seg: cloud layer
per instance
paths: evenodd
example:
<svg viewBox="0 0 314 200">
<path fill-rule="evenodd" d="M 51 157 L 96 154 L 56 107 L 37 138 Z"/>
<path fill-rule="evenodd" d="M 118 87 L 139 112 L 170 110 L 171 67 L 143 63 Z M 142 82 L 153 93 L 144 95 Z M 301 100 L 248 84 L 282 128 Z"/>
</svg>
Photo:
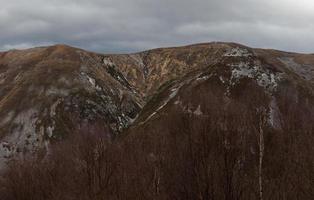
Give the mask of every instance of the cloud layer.
<svg viewBox="0 0 314 200">
<path fill-rule="evenodd" d="M 281 50 L 304 52 L 314 52 L 314 0 L 300 0 L 296 1 L 288 0 L 192 0 L 81 0 L 0 0 L 0 50 L 6 50 L 14 48 L 26 48 L 41 45 L 48 45 L 58 43 L 63 43 L 99 52 L 131 52 L 164 46 L 173 46 L 193 43 L 215 41 L 230 41 L 242 43 L 254 47 L 283 49 Z"/>
</svg>

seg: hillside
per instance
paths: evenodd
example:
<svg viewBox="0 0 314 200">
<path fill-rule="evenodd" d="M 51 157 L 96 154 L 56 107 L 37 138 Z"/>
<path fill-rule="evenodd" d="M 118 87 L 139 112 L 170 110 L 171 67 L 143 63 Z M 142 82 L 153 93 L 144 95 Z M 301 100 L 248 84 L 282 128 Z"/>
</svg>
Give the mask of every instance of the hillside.
<svg viewBox="0 0 314 200">
<path fill-rule="evenodd" d="M 51 139 L 57 139 L 83 125 L 87 119 L 89 126 L 108 128 L 112 134 L 116 133 L 127 127 L 132 122 L 143 106 L 164 88 L 175 82 L 180 82 L 171 88 L 175 94 L 180 87 L 189 84 L 189 80 L 180 81 L 191 72 L 196 79 L 205 81 L 210 71 L 220 65 L 226 69 L 215 69 L 224 85 L 227 89 L 240 78 L 246 77 L 256 79 L 261 86 L 268 90 L 274 90 L 278 83 L 290 79 L 293 84 L 306 88 L 307 92 L 312 92 L 314 76 L 314 56 L 301 54 L 289 53 L 272 50 L 251 49 L 237 44 L 219 43 L 209 43 L 175 48 L 156 49 L 129 55 L 104 55 L 93 53 L 63 45 L 5 52 L 0 54 L 1 77 L 0 88 L 1 97 L 0 102 L 0 109 L 2 152 L 9 154 L 1 156 L 9 157 L 11 152 L 21 152 L 33 149 L 33 147 L 42 146 Z M 149 108 L 151 113 L 155 113 L 154 109 Z"/>
<path fill-rule="evenodd" d="M 175 195 L 187 194 L 186 199 L 194 199 L 195 195 L 202 199 L 238 199 L 243 195 L 249 199 L 256 199 L 251 195 L 272 194 L 272 190 L 278 191 L 278 199 L 287 195 L 293 199 L 307 199 L 314 193 L 309 190 L 313 184 L 313 161 L 314 150 L 312 146 L 314 139 L 314 55 L 294 53 L 263 49 L 254 49 L 239 44 L 215 42 L 179 47 L 156 49 L 132 54 L 106 55 L 86 51 L 64 45 L 60 45 L 22 50 L 14 50 L 0 53 L 0 163 L 3 168 L 7 161 L 43 150 L 47 153 L 61 142 L 84 130 L 101 135 L 109 142 L 117 142 L 117 158 L 126 172 L 140 176 L 153 169 L 159 170 L 159 178 L 163 180 L 160 187 L 160 199 L 171 199 L 170 190 Z M 151 183 L 143 180 L 136 189 L 134 184 L 124 185 L 134 195 L 144 195 L 143 199 L 152 199 L 153 189 L 156 193 L 156 183 L 147 191 L 136 190 L 145 185 L 149 188 Z M 186 184 L 172 186 L 172 179 Z M 150 165 L 150 159 L 156 160 Z M 137 169 L 128 166 L 137 166 Z"/>
</svg>

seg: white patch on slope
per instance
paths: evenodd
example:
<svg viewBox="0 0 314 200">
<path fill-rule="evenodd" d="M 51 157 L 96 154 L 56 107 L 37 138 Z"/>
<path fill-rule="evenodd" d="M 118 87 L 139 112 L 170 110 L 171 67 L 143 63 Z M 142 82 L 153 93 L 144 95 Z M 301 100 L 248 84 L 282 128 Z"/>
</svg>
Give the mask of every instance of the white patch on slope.
<svg viewBox="0 0 314 200">
<path fill-rule="evenodd" d="M 200 76 L 195 80 L 198 81 L 204 81 L 209 79 L 211 77 L 208 75 L 204 75 L 206 76 Z"/>
<path fill-rule="evenodd" d="M 183 103 L 179 100 L 178 100 L 173 103 L 176 105 L 181 105 Z"/>
<path fill-rule="evenodd" d="M 181 88 L 185 85 L 187 85 L 191 83 L 191 81 L 197 81 L 198 80 L 196 79 L 201 78 L 203 81 L 205 77 L 206 80 L 211 77 L 209 76 L 201 76 L 201 74 L 199 74 L 186 80 L 180 83 L 179 86 L 171 89 L 171 93 L 170 94 L 164 103 L 143 122 L 140 123 L 140 125 L 144 124 L 155 115 L 163 108 L 174 98 L 176 97 Z M 182 102 L 177 100 L 177 101 L 174 102 L 175 105 L 179 104 L 181 106 Z M 202 111 L 200 110 L 196 110 L 196 113 L 198 114 Z M 192 111 L 189 112 L 193 113 Z M 198 78 L 194 78 L 197 77 L 199 77 Z"/>
<path fill-rule="evenodd" d="M 13 119 L 12 124 L 16 126 L 12 133 L 11 133 L 0 142 L 0 168 L 5 167 L 8 160 L 9 159 L 27 152 L 34 152 L 40 145 L 43 139 L 43 135 L 36 134 L 36 125 L 38 114 L 36 109 L 30 109 L 20 113 Z"/>
<path fill-rule="evenodd" d="M 178 100 L 173 103 L 178 106 L 182 109 L 183 112 L 193 114 L 197 116 L 199 116 L 204 115 L 201 109 L 201 107 L 199 104 L 198 106 L 193 112 L 189 105 L 184 106 L 182 102 L 183 101 Z"/>
<path fill-rule="evenodd" d="M 231 85 L 235 85 L 240 79 L 245 77 L 250 78 L 256 80 L 257 84 L 262 87 L 266 89 L 266 91 L 270 93 L 271 95 L 277 89 L 278 85 L 278 83 L 282 78 L 281 74 L 277 74 L 265 69 L 264 70 L 259 62 L 254 62 L 254 64 L 252 64 L 248 62 L 240 62 L 238 63 L 230 64 L 230 66 L 232 70 L 232 74 L 230 80 Z M 280 120 L 279 118 L 280 112 L 276 102 L 276 100 L 274 96 L 272 96 L 272 99 L 269 108 L 268 118 L 268 122 L 272 127 L 276 129 L 280 129 L 281 128 L 280 124 Z M 228 87 L 227 91 L 228 93 L 228 89 L 231 90 Z"/>
<path fill-rule="evenodd" d="M 158 111 L 159 111 L 167 105 L 170 101 L 171 100 L 176 96 L 180 88 L 180 87 L 176 88 L 172 88 L 171 91 L 171 92 L 169 96 L 159 108 L 148 117 L 147 117 L 145 121 L 140 123 L 140 124 L 144 124 L 149 120 L 155 115 L 156 115 Z"/>
<path fill-rule="evenodd" d="M 57 106 L 61 103 L 61 99 L 59 99 L 53 104 L 52 105 L 50 109 L 50 116 L 51 118 L 55 116 L 56 114 L 56 110 Z"/>
<path fill-rule="evenodd" d="M 199 104 L 197 108 L 193 113 L 194 114 L 198 116 L 203 114 L 201 110 L 201 108 Z"/>
<path fill-rule="evenodd" d="M 280 112 L 275 98 L 273 96 L 269 107 L 269 112 L 268 121 L 271 126 L 276 129 L 281 129 L 280 120 Z"/>
<path fill-rule="evenodd" d="M 254 55 L 247 50 L 248 49 L 237 47 L 230 49 L 222 56 L 229 57 L 247 57 L 252 56 Z"/>
<path fill-rule="evenodd" d="M 277 82 L 281 80 L 281 78 L 280 74 L 275 74 L 268 70 L 264 69 L 262 69 L 262 66 L 258 63 L 251 64 L 247 62 L 241 62 L 232 64 L 228 65 L 232 68 L 232 74 L 230 79 L 231 83 L 231 85 L 235 85 L 236 81 L 237 82 L 242 78 L 247 77 L 256 80 L 259 86 L 264 87 L 268 92 L 272 92 L 277 88 L 278 84 Z"/>
<path fill-rule="evenodd" d="M 98 91 L 102 91 L 103 89 L 102 87 L 96 84 L 96 80 L 95 79 L 91 77 L 87 74 L 85 72 L 81 72 L 81 76 L 83 79 L 83 80 L 87 81 L 88 85 L 87 85 L 86 89 L 91 90 L 89 89 L 94 89 Z M 90 84 L 92 87 L 92 88 L 89 86 Z"/>
<path fill-rule="evenodd" d="M 49 116 L 52 121 L 52 125 L 51 123 L 46 129 L 46 132 L 49 138 L 50 136 L 50 139 L 53 135 L 53 131 L 55 130 L 55 123 L 54 118 L 56 114 L 56 110 L 58 105 L 61 103 L 62 99 L 59 99 L 53 103 L 50 108 L 50 111 Z"/>
<path fill-rule="evenodd" d="M 94 87 L 96 86 L 96 82 L 95 79 L 91 78 L 90 76 L 86 75 L 87 78 L 90 84 Z"/>
<path fill-rule="evenodd" d="M 87 81 L 88 84 L 92 85 L 93 88 L 97 89 L 96 86 L 96 80 L 88 75 L 87 73 L 83 72 L 80 73 L 82 78 Z M 86 87 L 89 88 L 91 87 Z"/>
<path fill-rule="evenodd" d="M 104 64 L 108 66 L 114 66 L 114 63 L 110 60 L 108 58 L 104 58 L 103 61 Z"/>
<path fill-rule="evenodd" d="M 224 77 L 220 76 L 219 75 L 219 80 L 223 83 L 225 83 Z"/>
<path fill-rule="evenodd" d="M 53 86 L 50 87 L 50 88 L 45 91 L 47 92 L 45 92 L 47 96 L 53 95 L 54 97 L 54 95 L 65 96 L 69 95 L 69 90 L 65 89 L 57 88 Z"/>
<path fill-rule="evenodd" d="M 47 129 L 47 134 L 50 139 L 53 135 L 54 127 L 54 126 L 48 126 Z"/>
</svg>

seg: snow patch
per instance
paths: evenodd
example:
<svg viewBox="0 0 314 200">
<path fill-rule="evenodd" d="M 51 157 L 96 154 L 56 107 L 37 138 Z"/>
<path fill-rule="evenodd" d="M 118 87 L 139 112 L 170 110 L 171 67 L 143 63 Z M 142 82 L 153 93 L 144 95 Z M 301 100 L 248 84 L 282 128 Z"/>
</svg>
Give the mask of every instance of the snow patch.
<svg viewBox="0 0 314 200">
<path fill-rule="evenodd" d="M 168 102 L 177 95 L 178 91 L 179 88 L 172 88 L 171 90 L 171 94 L 170 94 L 168 99 L 167 100 Z"/>
<path fill-rule="evenodd" d="M 176 88 L 172 88 L 171 91 L 170 95 L 168 97 L 160 107 L 148 117 L 147 117 L 145 121 L 140 123 L 140 124 L 144 124 L 149 120 L 155 115 L 156 115 L 158 111 L 159 111 L 167 105 L 177 94 L 180 88 L 180 87 Z"/>
<path fill-rule="evenodd" d="M 95 79 L 91 78 L 90 76 L 86 75 L 87 78 L 90 84 L 94 87 L 96 86 L 96 82 Z"/>
<path fill-rule="evenodd" d="M 96 80 L 88 75 L 87 73 L 83 72 L 81 72 L 81 75 L 83 79 L 87 81 L 88 85 L 89 83 L 93 88 L 97 90 Z"/>
<path fill-rule="evenodd" d="M 183 112 L 191 114 L 198 116 L 204 115 L 201 109 L 201 105 L 197 105 L 199 106 L 193 111 L 192 109 L 194 109 L 190 107 L 192 106 L 186 105 L 188 106 L 184 106 L 182 102 L 178 100 L 177 101 L 173 103 L 178 106 L 182 109 Z"/>
<path fill-rule="evenodd" d="M 194 114 L 198 116 L 203 114 L 201 110 L 201 108 L 199 104 L 197 108 L 193 113 Z"/>
<path fill-rule="evenodd" d="M 200 76 L 195 80 L 198 81 L 204 81 L 209 79 L 211 77 L 208 75 L 204 75 L 206 76 Z"/>
<path fill-rule="evenodd" d="M 46 132 L 49 138 L 51 138 L 53 135 L 54 127 L 52 126 L 48 126 Z"/>
<path fill-rule="evenodd" d="M 36 125 L 38 114 L 37 110 L 33 108 L 33 109 L 26 110 L 20 113 L 13 119 L 12 123 L 15 127 L 11 133 L 0 142 L 0 168 L 5 167 L 8 160 L 17 156 L 20 156 L 26 153 L 30 153 L 35 151 L 40 146 L 43 139 L 43 134 L 36 134 Z"/>
<path fill-rule="evenodd" d="M 244 48 L 237 47 L 235 48 L 230 49 L 222 56 L 229 57 L 246 57 L 253 56 L 253 54 L 248 51 L 248 50 Z"/>
<path fill-rule="evenodd" d="M 166 106 L 170 101 L 176 97 L 179 91 L 184 85 L 192 83 L 190 82 L 196 79 L 194 78 L 196 77 L 200 77 L 201 74 L 196 75 L 198 76 L 192 77 L 188 79 L 183 82 L 180 83 L 179 86 L 175 87 L 170 90 L 171 92 L 168 97 L 160 107 L 147 118 L 146 119 L 145 121 L 140 123 L 140 125 L 144 124 L 160 111 L 160 110 Z"/>
<path fill-rule="evenodd" d="M 174 102 L 175 105 L 179 105 L 183 103 L 182 102 L 178 100 Z"/>
<path fill-rule="evenodd" d="M 108 66 L 112 66 L 110 67 L 114 66 L 114 63 L 110 60 L 108 59 L 110 58 L 104 58 L 103 61 L 104 64 Z"/>
<path fill-rule="evenodd" d="M 13 121 L 13 124 L 17 125 L 20 128 L 16 128 L 15 131 L 14 135 L 16 136 L 16 139 L 22 137 L 22 136 L 27 134 L 31 134 L 35 133 L 35 128 L 36 128 L 35 124 L 37 120 L 38 114 L 37 115 L 37 110 L 33 109 L 28 109 L 30 110 L 27 110 L 18 114 Z"/>
<path fill-rule="evenodd" d="M 61 99 L 59 99 L 54 103 L 53 103 L 50 109 L 50 116 L 51 118 L 55 116 L 56 114 L 56 110 L 57 106 L 61 103 Z"/>
<path fill-rule="evenodd" d="M 97 85 L 96 81 L 97 80 L 93 78 L 84 72 L 81 72 L 81 76 L 82 76 L 84 80 L 86 80 L 88 84 L 92 86 L 92 88 L 96 90 L 97 91 L 103 91 L 103 88 L 101 86 Z M 87 86 L 88 88 L 86 89 L 92 89 L 88 86 Z"/>
<path fill-rule="evenodd" d="M 96 85 L 96 90 L 98 91 L 102 91 L 102 88 L 98 85 Z"/>
<path fill-rule="evenodd" d="M 50 86 L 50 88 L 46 90 L 46 93 L 45 91 L 46 96 L 55 95 L 63 96 L 67 96 L 69 95 L 69 91 L 68 89 L 64 89 L 58 88 L 52 86 L 51 88 Z"/>
<path fill-rule="evenodd" d="M 223 83 L 225 83 L 224 77 L 220 76 L 219 75 L 219 80 Z"/>
<path fill-rule="evenodd" d="M 278 83 L 281 79 L 281 78 L 280 74 L 275 74 L 268 70 L 264 69 L 263 70 L 261 65 L 257 63 L 252 64 L 247 62 L 241 62 L 236 64 L 232 64 L 228 65 L 232 68 L 232 72 L 230 80 L 231 81 L 231 85 L 236 85 L 234 84 L 240 80 L 240 79 L 245 77 L 249 78 L 254 79 L 256 80 L 259 86 L 263 87 L 269 91 L 270 92 L 272 92 L 277 89 Z"/>
</svg>

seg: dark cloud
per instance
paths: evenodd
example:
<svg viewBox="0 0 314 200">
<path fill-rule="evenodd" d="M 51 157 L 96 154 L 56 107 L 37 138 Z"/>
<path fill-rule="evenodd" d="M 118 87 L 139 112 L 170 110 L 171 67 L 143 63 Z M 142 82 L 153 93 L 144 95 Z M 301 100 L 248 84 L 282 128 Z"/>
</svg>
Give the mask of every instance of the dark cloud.
<svg viewBox="0 0 314 200">
<path fill-rule="evenodd" d="M 305 52 L 314 52 L 314 23 L 314 2 L 310 0 L 300 0 L 296 1 L 288 0 L 173 0 L 48 0 L 0 0 L 0 50 L 5 50 L 13 48 L 26 48 L 41 45 L 48 45 L 58 43 L 64 43 L 95 51 L 106 52 L 129 52 L 164 46 L 180 45 L 200 42 L 219 41 L 233 41 L 256 47 L 284 49 L 282 50 Z"/>
</svg>

